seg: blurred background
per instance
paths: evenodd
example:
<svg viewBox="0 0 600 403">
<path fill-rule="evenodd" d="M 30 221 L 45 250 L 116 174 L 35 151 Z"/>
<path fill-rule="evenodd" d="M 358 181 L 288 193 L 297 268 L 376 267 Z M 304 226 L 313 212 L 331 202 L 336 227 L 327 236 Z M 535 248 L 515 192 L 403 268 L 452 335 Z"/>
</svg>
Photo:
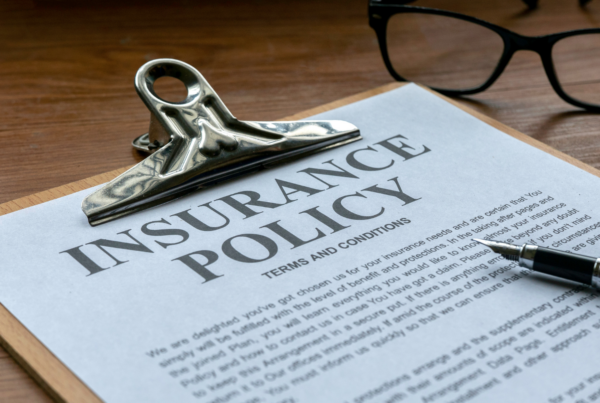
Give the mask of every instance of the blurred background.
<svg viewBox="0 0 600 403">
<path fill-rule="evenodd" d="M 196 67 L 207 79 L 236 117 L 255 120 L 273 120 L 394 81 L 384 67 L 375 36 L 367 21 L 367 0 L 293 1 L 114 1 L 3 1 L 0 6 L 0 134 L 3 156 L 0 166 L 0 203 L 137 162 L 142 158 L 128 146 L 134 137 L 147 131 L 149 114 L 133 89 L 133 77 L 138 68 L 148 60 L 165 57 L 180 59 Z M 561 101 L 548 84 L 538 56 L 531 52 L 519 52 L 504 74 L 491 89 L 464 102 L 472 107 L 595 166 L 600 167 L 600 145 L 597 118 Z M 583 10 L 576 0 L 540 0 L 538 10 L 529 10 L 520 0 L 455 1 L 445 0 L 420 0 L 412 4 L 446 9 L 478 17 L 526 35 L 538 35 L 572 29 L 600 26 L 600 1 L 593 1 Z M 165 95 L 177 96 L 179 87 L 164 84 Z"/>
</svg>

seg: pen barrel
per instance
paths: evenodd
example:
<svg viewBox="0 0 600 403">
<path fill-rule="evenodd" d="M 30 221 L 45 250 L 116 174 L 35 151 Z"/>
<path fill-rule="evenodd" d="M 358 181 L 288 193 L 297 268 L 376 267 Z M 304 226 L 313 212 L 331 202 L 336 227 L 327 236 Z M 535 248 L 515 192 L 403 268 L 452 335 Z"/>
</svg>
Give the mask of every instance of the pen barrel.
<svg viewBox="0 0 600 403">
<path fill-rule="evenodd" d="M 581 255 L 558 251 L 542 247 L 538 247 L 534 260 L 532 270 L 585 284 L 592 285 L 592 280 L 598 269 L 597 265 L 598 259 Z"/>
</svg>

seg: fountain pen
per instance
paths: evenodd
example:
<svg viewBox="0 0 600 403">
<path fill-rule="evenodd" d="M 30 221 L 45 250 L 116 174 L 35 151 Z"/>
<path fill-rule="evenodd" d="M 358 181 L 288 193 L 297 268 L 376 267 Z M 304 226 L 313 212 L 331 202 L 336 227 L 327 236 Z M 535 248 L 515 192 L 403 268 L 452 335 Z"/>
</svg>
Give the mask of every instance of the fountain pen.
<svg viewBox="0 0 600 403">
<path fill-rule="evenodd" d="M 510 244 L 491 240 L 472 239 L 488 247 L 493 251 L 500 254 L 505 258 L 512 261 L 518 262 L 519 266 L 524 267 L 539 272 L 589 285 L 600 291 L 600 258 L 595 258 L 551 249 L 535 245 L 527 244 L 520 246 Z"/>
</svg>

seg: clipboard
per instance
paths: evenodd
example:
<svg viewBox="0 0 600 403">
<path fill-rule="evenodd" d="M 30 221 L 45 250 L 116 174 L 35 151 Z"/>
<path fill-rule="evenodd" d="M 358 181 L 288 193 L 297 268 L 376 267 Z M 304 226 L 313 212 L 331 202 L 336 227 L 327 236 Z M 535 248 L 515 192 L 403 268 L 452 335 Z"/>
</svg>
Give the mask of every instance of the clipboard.
<svg viewBox="0 0 600 403">
<path fill-rule="evenodd" d="M 54 400 L 61 402 L 101 402 L 102 400 L 64 364 L 0 303 L 0 343 L 10 354 Z M 126 167 L 112 171 L 14 200 L 0 205 L 0 216 L 49 201 L 110 181 L 130 168 Z M 432 93 L 491 126 L 515 138 L 539 149 L 600 178 L 600 171 L 553 148 L 467 107 L 457 102 L 423 87 Z M 286 117 L 280 120 L 297 120 L 328 111 L 402 87 L 405 83 L 391 83 L 386 85 Z"/>
</svg>

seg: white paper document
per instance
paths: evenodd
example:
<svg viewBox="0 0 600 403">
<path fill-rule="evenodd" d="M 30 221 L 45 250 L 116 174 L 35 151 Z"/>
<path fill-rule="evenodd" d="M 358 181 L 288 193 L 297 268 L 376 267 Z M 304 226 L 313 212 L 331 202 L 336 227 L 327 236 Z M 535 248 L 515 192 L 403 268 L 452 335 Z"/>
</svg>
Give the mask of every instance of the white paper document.
<svg viewBox="0 0 600 403">
<path fill-rule="evenodd" d="M 79 205 L 91 189 L 0 217 L 0 302 L 89 387 L 106 402 L 323 403 L 420 402 L 600 402 L 600 299 L 588 288 L 520 268 L 470 239 L 483 238 L 540 245 L 600 257 L 600 179 L 503 133 L 413 84 L 399 89 L 316 116 L 320 119 L 344 119 L 359 127 L 364 140 L 212 188 L 97 227 L 90 227 Z"/>
</svg>

